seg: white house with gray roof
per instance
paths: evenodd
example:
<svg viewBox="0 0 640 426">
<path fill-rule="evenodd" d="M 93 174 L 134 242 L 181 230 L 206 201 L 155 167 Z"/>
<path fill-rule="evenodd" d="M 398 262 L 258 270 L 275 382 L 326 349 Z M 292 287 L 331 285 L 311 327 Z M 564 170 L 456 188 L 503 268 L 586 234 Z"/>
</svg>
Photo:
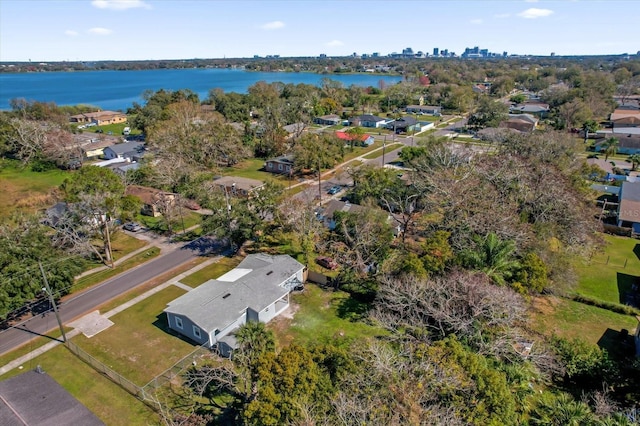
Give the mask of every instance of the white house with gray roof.
<svg viewBox="0 0 640 426">
<path fill-rule="evenodd" d="M 104 156 L 107 160 L 118 158 L 124 159 L 128 158 L 133 160 L 137 160 L 143 156 L 144 148 L 144 144 L 140 142 L 133 141 L 129 141 L 124 143 L 112 145 L 105 148 L 103 152 Z"/>
<path fill-rule="evenodd" d="M 216 279 L 210 280 L 169 303 L 165 311 L 169 328 L 194 341 L 210 348 L 217 348 L 222 356 L 228 356 L 235 346 L 234 332 L 242 325 L 250 321 L 258 321 L 266 323 L 284 311 L 289 305 L 289 292 L 303 284 L 304 265 L 287 255 L 250 254 L 237 267 Z"/>
</svg>

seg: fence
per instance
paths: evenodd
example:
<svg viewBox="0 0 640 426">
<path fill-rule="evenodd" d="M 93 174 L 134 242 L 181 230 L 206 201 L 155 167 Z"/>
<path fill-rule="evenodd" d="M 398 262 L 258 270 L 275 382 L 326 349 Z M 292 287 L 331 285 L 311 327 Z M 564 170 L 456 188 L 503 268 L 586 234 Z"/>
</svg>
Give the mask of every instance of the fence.
<svg viewBox="0 0 640 426">
<path fill-rule="evenodd" d="M 66 341 L 66 346 L 71 352 L 98 372 L 102 374 L 128 392 L 155 410 L 159 409 L 156 402 L 151 399 L 147 398 L 143 388 L 135 384 L 101 362 L 86 352 L 74 343 L 70 341 Z"/>
<path fill-rule="evenodd" d="M 171 367 L 152 379 L 151 381 L 141 388 L 142 392 L 146 395 L 152 392 L 154 393 L 159 388 L 171 382 L 189 367 L 197 365 L 202 360 L 206 358 L 216 357 L 218 356 L 204 345 L 198 347 L 192 352 L 177 362 Z"/>
</svg>

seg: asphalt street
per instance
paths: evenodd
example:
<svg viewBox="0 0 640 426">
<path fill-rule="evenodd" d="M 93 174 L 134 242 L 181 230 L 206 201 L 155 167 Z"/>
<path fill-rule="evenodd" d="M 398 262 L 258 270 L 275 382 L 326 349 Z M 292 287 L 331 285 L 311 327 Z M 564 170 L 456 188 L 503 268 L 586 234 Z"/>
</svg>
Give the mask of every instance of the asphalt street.
<svg viewBox="0 0 640 426">
<path fill-rule="evenodd" d="M 61 319 L 64 324 L 92 311 L 104 303 L 109 301 L 130 290 L 199 256 L 205 256 L 220 252 L 222 247 L 217 241 L 207 238 L 202 238 L 181 246 L 177 245 L 174 249 L 163 255 L 110 279 L 83 292 L 62 301 L 58 307 Z M 0 355 L 12 350 L 49 331 L 58 327 L 53 311 L 33 317 L 26 321 L 0 332 Z"/>
</svg>

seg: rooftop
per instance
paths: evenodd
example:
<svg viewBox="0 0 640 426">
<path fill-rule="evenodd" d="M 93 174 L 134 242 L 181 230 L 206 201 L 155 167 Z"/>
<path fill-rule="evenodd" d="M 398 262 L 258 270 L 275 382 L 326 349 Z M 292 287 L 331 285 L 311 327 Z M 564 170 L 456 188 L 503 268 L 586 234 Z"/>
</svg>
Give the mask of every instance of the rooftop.
<svg viewBox="0 0 640 426">
<path fill-rule="evenodd" d="M 264 254 L 253 254 L 248 256 L 233 270 L 216 279 L 209 280 L 200 286 L 169 303 L 165 311 L 176 314 L 186 316 L 201 328 L 210 332 L 216 330 L 222 330 L 238 319 L 247 308 L 260 311 L 267 307 L 276 300 L 286 295 L 290 290 L 280 285 L 305 266 L 288 255 L 282 255 L 276 256 Z"/>
</svg>

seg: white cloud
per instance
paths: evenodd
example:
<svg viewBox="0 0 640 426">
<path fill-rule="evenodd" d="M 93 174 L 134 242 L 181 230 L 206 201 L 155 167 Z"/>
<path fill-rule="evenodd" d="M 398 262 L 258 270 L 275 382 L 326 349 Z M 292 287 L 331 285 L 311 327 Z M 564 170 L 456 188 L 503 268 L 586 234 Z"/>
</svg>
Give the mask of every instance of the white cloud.
<svg viewBox="0 0 640 426">
<path fill-rule="evenodd" d="M 502 19 L 507 18 L 511 15 L 508 13 L 502 13 L 504 14 L 500 14 L 494 15 L 495 18 Z"/>
<path fill-rule="evenodd" d="M 104 35 L 108 35 L 112 33 L 112 30 L 106 28 L 96 27 L 95 27 L 88 30 L 88 33 L 95 35 L 99 35 L 103 36 Z"/>
<path fill-rule="evenodd" d="M 274 21 L 261 25 L 263 26 L 259 27 L 265 30 L 275 30 L 283 28 L 286 25 L 281 21 Z"/>
<path fill-rule="evenodd" d="M 551 15 L 555 12 L 553 10 L 547 9 L 530 8 L 518 14 L 518 16 L 519 16 L 526 19 L 534 19 L 542 17 L 546 17 Z"/>
<path fill-rule="evenodd" d="M 92 5 L 97 8 L 101 9 L 120 10 L 125 10 L 135 8 L 143 8 L 150 9 L 151 7 L 149 4 L 142 0 L 92 0 Z"/>
<path fill-rule="evenodd" d="M 344 43 L 342 41 L 338 40 L 333 40 L 327 43 L 326 42 L 326 46 L 333 47 L 342 46 Z"/>
<path fill-rule="evenodd" d="M 470 23 L 473 24 L 478 25 L 483 23 L 483 20 L 481 19 L 474 19 L 470 20 Z"/>
<path fill-rule="evenodd" d="M 76 31 L 72 30 L 67 30 L 63 33 L 68 36 L 77 36 L 80 34 Z"/>
</svg>

